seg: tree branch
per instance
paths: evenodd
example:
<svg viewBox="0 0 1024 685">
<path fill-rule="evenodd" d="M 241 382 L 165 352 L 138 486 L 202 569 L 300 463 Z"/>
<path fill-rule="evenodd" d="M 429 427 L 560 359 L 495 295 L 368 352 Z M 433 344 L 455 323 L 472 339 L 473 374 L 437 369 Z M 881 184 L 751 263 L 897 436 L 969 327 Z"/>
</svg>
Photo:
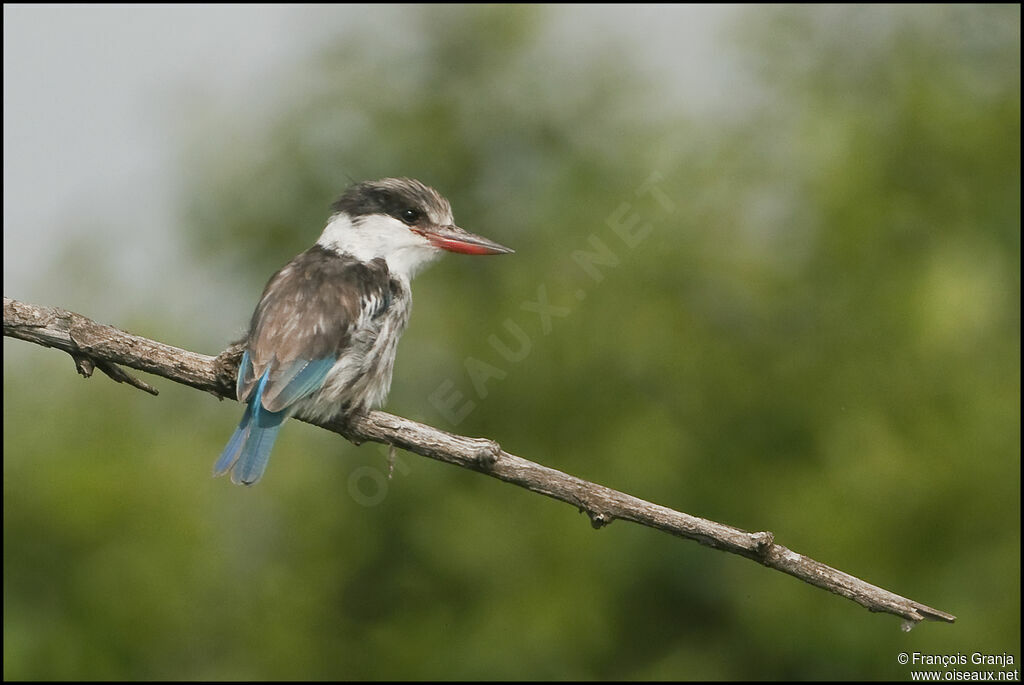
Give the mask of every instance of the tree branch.
<svg viewBox="0 0 1024 685">
<path fill-rule="evenodd" d="M 669 509 L 504 452 L 495 441 L 456 435 L 378 410 L 328 423 L 299 418 L 358 443 L 372 441 L 393 445 L 426 457 L 467 468 L 572 505 L 587 513 L 595 529 L 619 519 L 631 521 L 747 558 L 854 601 L 874 612 L 887 612 L 904 618 L 906 629 L 924 619 L 953 622 L 956 617 L 875 586 L 776 544 L 772 532 L 751 532 Z M 127 374 L 118 365 L 131 367 L 209 392 L 220 398 L 235 399 L 235 378 L 242 348 L 235 344 L 214 358 L 136 336 L 62 309 L 35 306 L 4 297 L 4 335 L 69 352 L 81 374 L 90 376 L 94 365 L 118 382 L 126 382 L 156 395 L 156 390 Z"/>
</svg>

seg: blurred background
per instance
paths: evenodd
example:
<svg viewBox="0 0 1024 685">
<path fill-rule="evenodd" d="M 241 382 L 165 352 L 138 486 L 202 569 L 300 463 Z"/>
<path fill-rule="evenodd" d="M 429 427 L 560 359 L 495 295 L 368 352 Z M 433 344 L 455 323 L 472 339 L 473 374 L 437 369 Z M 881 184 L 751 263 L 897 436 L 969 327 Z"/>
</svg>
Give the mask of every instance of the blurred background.
<svg viewBox="0 0 1024 685">
<path fill-rule="evenodd" d="M 241 335 L 267 277 L 318 237 L 331 203 L 350 181 L 406 174 L 435 186 L 450 199 L 460 225 L 518 249 L 508 258 L 447 257 L 417 279 L 415 315 L 401 343 L 388 410 L 458 433 L 494 438 L 510 452 L 667 506 L 751 530 L 772 530 L 787 547 L 959 617 L 955 625 L 925 623 L 914 629 L 749 561 L 620 521 L 598 532 L 571 507 L 469 472 L 401 452 L 393 480 L 385 480 L 385 452 L 293 421 L 283 430 L 265 479 L 250 490 L 208 475 L 241 414 L 239 406 L 156 378 L 157 398 L 100 377 L 83 381 L 66 354 L 4 339 L 4 677 L 18 679 L 904 679 L 897 654 L 1020 653 L 1020 7 L 381 6 L 6 7 L 4 11 L 4 295 L 61 307 L 176 346 L 214 355 Z"/>
</svg>

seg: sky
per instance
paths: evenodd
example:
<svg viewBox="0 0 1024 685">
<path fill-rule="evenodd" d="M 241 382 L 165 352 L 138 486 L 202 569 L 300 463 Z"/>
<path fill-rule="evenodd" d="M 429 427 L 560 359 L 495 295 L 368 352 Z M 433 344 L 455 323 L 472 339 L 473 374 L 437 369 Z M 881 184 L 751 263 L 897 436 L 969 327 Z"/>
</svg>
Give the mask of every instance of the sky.
<svg viewBox="0 0 1024 685">
<path fill-rule="evenodd" d="M 294 66 L 328 40 L 343 40 L 347 31 L 373 31 L 389 37 L 403 10 L 402 6 L 232 5 L 4 5 L 4 295 L 36 303 L 67 307 L 98 318 L 143 306 L 154 288 L 195 281 L 176 229 L 186 166 L 182 161 L 187 118 L 202 113 L 242 112 L 257 116 L 266 104 L 267 82 L 283 85 Z M 738 10 L 733 6 L 561 6 L 554 10 L 544 36 L 568 52 L 597 44 L 611 35 L 631 46 L 639 64 L 654 73 L 665 86 L 665 101 L 708 115 L 728 106 L 730 57 L 720 29 Z M 105 280 L 85 286 L 73 265 L 80 245 L 104 245 Z"/>
</svg>

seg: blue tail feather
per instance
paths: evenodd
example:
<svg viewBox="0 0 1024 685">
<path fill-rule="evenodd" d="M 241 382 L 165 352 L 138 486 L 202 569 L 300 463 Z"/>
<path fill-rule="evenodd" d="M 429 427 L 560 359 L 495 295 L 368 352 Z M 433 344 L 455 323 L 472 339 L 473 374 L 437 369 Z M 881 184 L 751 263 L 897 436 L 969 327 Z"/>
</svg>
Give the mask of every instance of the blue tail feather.
<svg viewBox="0 0 1024 685">
<path fill-rule="evenodd" d="M 271 450 L 283 421 L 288 417 L 288 411 L 270 412 L 262 406 L 263 393 L 269 376 L 269 369 L 262 377 L 258 386 L 247 404 L 246 409 L 238 426 L 214 467 L 214 476 L 219 476 L 231 469 L 233 483 L 253 484 L 261 478 L 266 468 Z"/>
<path fill-rule="evenodd" d="M 232 482 L 250 485 L 258 481 L 262 476 L 266 468 L 272 448 L 283 421 L 287 418 L 286 412 L 271 412 L 257 406 L 252 422 L 248 430 L 248 435 L 242 448 L 240 456 L 232 472 Z"/>
</svg>

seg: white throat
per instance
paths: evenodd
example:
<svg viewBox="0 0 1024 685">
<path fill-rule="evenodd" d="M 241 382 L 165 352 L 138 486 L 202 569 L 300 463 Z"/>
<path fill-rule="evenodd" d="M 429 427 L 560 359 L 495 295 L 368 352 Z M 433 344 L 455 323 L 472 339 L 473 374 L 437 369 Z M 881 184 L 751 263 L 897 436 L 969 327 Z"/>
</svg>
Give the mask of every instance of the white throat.
<svg viewBox="0 0 1024 685">
<path fill-rule="evenodd" d="M 364 262 L 379 258 L 385 259 L 391 273 L 409 280 L 421 269 L 438 258 L 442 251 L 397 219 L 386 215 L 373 215 L 362 217 L 356 222 L 352 221 L 348 214 L 341 212 L 331 217 L 316 244 L 339 253 L 349 254 Z"/>
</svg>

